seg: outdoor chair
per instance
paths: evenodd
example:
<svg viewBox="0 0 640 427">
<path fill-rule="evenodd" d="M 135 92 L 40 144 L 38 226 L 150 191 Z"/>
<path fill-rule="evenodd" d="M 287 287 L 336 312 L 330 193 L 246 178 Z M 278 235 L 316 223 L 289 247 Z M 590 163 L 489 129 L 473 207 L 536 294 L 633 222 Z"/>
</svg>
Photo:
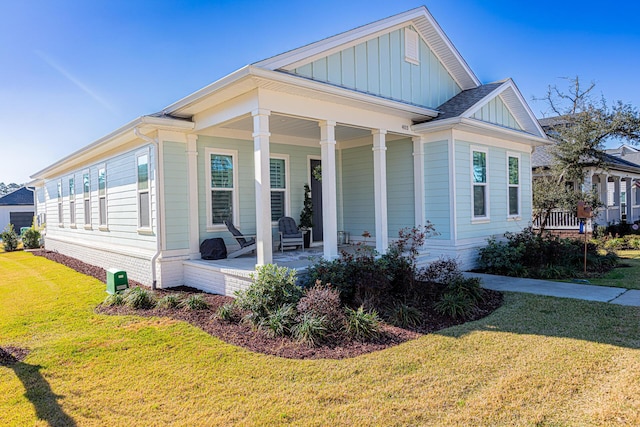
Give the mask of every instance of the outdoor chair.
<svg viewBox="0 0 640 427">
<path fill-rule="evenodd" d="M 300 246 L 303 251 L 304 249 L 304 244 L 303 233 L 299 230 L 297 225 L 294 219 L 290 217 L 283 217 L 278 220 L 279 233 L 280 237 L 280 248 L 283 253 L 285 247 L 294 247 Z"/>
<path fill-rule="evenodd" d="M 244 235 L 235 227 L 231 221 L 225 220 L 224 219 L 224 223 L 237 242 L 240 246 L 240 249 L 227 255 L 227 258 L 235 258 L 242 255 L 252 252 L 256 250 L 256 244 L 255 235 Z"/>
</svg>

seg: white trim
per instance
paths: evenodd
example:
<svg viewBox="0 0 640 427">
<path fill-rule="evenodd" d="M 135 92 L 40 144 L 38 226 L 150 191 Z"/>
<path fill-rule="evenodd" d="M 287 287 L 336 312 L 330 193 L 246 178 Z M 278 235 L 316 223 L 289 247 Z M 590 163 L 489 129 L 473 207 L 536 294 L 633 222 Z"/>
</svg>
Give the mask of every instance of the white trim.
<svg viewBox="0 0 640 427">
<path fill-rule="evenodd" d="M 425 142 L 425 136 L 412 138 L 413 146 L 413 164 L 414 168 L 413 172 L 414 176 L 414 225 L 419 226 L 424 225 L 426 213 L 425 212 L 425 175 L 424 170 L 425 152 L 424 148 Z"/>
<path fill-rule="evenodd" d="M 75 173 L 73 173 L 67 178 L 67 182 L 69 190 L 68 203 L 69 201 L 69 215 L 70 227 L 75 228 L 77 219 L 76 216 L 76 190 Z M 71 188 L 73 187 L 73 194 L 71 194 Z M 73 186 L 71 184 L 73 181 Z"/>
<path fill-rule="evenodd" d="M 506 172 L 507 194 L 507 220 L 520 220 L 522 217 L 522 181 L 521 166 L 522 162 L 520 153 L 512 152 L 506 152 Z M 518 162 L 518 184 L 510 184 L 509 179 L 510 179 L 509 160 L 511 158 L 516 158 Z M 517 188 L 518 190 L 517 205 L 518 213 L 514 215 L 510 213 L 510 188 Z"/>
<path fill-rule="evenodd" d="M 239 195 L 238 164 L 238 150 L 221 149 L 209 147 L 205 149 L 205 171 L 206 189 L 207 193 L 206 198 L 206 221 L 206 232 L 222 231 L 227 229 L 224 224 L 212 224 L 212 205 L 211 194 L 213 190 L 211 183 L 211 156 L 215 154 L 228 156 L 232 156 L 233 174 L 233 188 L 229 191 L 232 191 L 232 216 L 233 224 L 240 229 L 239 212 Z"/>
<path fill-rule="evenodd" d="M 82 178 L 83 200 L 83 224 L 85 229 L 92 229 L 92 214 L 91 185 L 91 172 L 90 168 L 82 170 Z M 85 191 L 85 176 L 87 176 L 88 186 L 88 191 Z"/>
<path fill-rule="evenodd" d="M 107 169 L 105 163 L 100 163 L 102 164 L 97 165 L 97 184 L 98 206 L 98 224 L 99 230 L 104 231 L 108 231 L 108 226 L 107 187 Z M 101 196 L 100 191 L 100 170 L 104 171 L 104 194 L 105 195 Z M 104 197 L 104 219 L 102 216 L 100 201 Z"/>
<path fill-rule="evenodd" d="M 337 235 L 337 205 L 336 170 L 336 147 L 335 130 L 336 122 L 330 121 L 320 121 L 319 126 L 321 130 L 320 144 L 321 148 L 322 179 L 323 231 L 323 236 L 324 248 L 323 255 L 325 259 L 330 260 L 338 258 Z"/>
<path fill-rule="evenodd" d="M 63 202 L 64 200 L 64 194 L 63 181 L 60 177 L 57 181 L 57 198 L 58 220 L 58 226 L 63 228 L 64 224 L 64 214 L 63 216 L 64 206 Z"/>
<path fill-rule="evenodd" d="M 470 145 L 470 167 L 471 201 L 471 219 L 472 223 L 481 223 L 490 222 L 490 181 L 489 152 L 488 147 Z M 485 182 L 474 182 L 474 161 L 473 156 L 474 152 L 485 153 Z M 481 216 L 475 216 L 474 186 L 484 186 L 484 191 L 485 215 Z"/>
<path fill-rule="evenodd" d="M 275 159 L 284 160 L 285 172 L 285 189 L 275 189 L 271 187 L 270 192 L 276 191 L 284 193 L 284 200 L 285 204 L 284 209 L 284 216 L 288 216 L 291 217 L 291 209 L 290 198 L 291 194 L 290 175 L 290 158 L 289 154 L 270 153 L 269 159 Z M 272 221 L 272 226 L 277 226 L 279 221 Z"/>
<path fill-rule="evenodd" d="M 387 150 L 385 138 L 387 131 L 380 129 L 372 130 L 373 142 L 372 150 L 373 154 L 374 186 L 375 233 L 376 249 L 378 253 L 383 254 L 387 252 L 389 240 L 388 235 L 388 216 L 387 195 L 386 152 Z"/>
<path fill-rule="evenodd" d="M 135 154 L 135 168 L 136 190 L 136 212 L 137 216 L 136 220 L 137 230 L 138 234 L 152 234 L 152 229 L 153 223 L 152 214 L 151 181 L 150 177 L 151 173 L 151 155 L 149 146 L 146 146 L 145 149 L 137 151 Z M 147 159 L 147 190 L 140 190 L 139 183 L 139 158 L 146 155 Z M 149 226 L 141 226 L 140 195 L 146 192 L 148 195 L 148 212 Z"/>
<path fill-rule="evenodd" d="M 199 211 L 198 207 L 199 203 L 198 184 L 198 164 L 197 159 L 198 155 L 197 146 L 197 135 L 190 134 L 186 136 L 187 142 L 186 150 L 188 183 L 188 205 L 189 237 L 189 247 L 190 257 L 195 258 L 199 258 Z"/>
<path fill-rule="evenodd" d="M 451 198 L 450 203 L 450 215 L 451 221 L 450 226 L 451 240 L 457 241 L 458 220 L 457 213 L 457 175 L 456 170 L 457 166 L 455 152 L 456 154 L 455 146 L 456 140 L 452 131 L 447 142 L 449 155 L 449 180 L 451 188 L 449 193 Z"/>
</svg>

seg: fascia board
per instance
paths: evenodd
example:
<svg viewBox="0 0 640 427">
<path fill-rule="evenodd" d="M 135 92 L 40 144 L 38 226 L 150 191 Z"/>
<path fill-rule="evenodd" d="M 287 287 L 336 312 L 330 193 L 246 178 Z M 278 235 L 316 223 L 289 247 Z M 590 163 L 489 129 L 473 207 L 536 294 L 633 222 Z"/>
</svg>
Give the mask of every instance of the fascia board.
<svg viewBox="0 0 640 427">
<path fill-rule="evenodd" d="M 29 177 L 34 180 L 45 179 L 60 170 L 69 168 L 79 164 L 83 161 L 105 152 L 112 150 L 122 145 L 137 139 L 133 132 L 134 128 L 138 127 L 142 127 L 146 130 L 166 129 L 167 130 L 178 130 L 184 132 L 193 129 L 194 123 L 188 121 L 169 118 L 142 116 L 130 122 L 107 135 L 82 148 L 59 160 L 53 164 L 41 170 Z"/>
</svg>

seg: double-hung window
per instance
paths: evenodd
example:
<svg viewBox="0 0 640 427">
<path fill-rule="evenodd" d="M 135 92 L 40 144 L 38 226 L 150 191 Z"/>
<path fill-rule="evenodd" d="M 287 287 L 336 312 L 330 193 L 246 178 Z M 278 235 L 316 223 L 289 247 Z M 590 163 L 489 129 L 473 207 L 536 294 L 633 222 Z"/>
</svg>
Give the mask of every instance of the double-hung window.
<svg viewBox="0 0 640 427">
<path fill-rule="evenodd" d="M 209 196 L 207 200 L 208 210 L 207 217 L 208 223 L 207 225 L 209 229 L 223 226 L 225 219 L 238 225 L 238 203 L 237 152 L 233 150 L 221 150 L 207 149 L 206 159 L 209 179 L 208 180 L 208 188 Z"/>
<path fill-rule="evenodd" d="M 100 167 L 98 170 L 98 191 L 99 213 L 99 226 L 103 228 L 107 226 L 107 212 L 106 189 L 106 171 L 105 167 Z"/>
<path fill-rule="evenodd" d="M 474 148 L 472 151 L 472 174 L 473 196 L 473 219 L 489 219 L 489 211 L 488 200 L 489 196 L 487 174 L 487 150 Z"/>
<path fill-rule="evenodd" d="M 62 180 L 59 180 L 57 184 L 57 190 L 58 212 L 58 220 L 59 226 L 63 226 L 63 201 Z"/>
<path fill-rule="evenodd" d="M 83 197 L 84 219 L 84 223 L 85 227 L 91 227 L 91 215 L 90 184 L 90 173 L 86 171 L 83 175 Z"/>
<path fill-rule="evenodd" d="M 286 158 L 270 158 L 270 176 L 271 198 L 271 221 L 277 221 L 284 216 L 287 215 L 288 210 L 287 201 L 288 200 L 287 193 L 287 177 L 288 179 L 286 168 L 287 165 Z"/>
<path fill-rule="evenodd" d="M 148 152 L 138 155 L 136 159 L 137 171 L 137 194 L 138 216 L 138 227 L 141 229 L 151 229 L 151 213 L 149 183 L 149 153 Z"/>
<path fill-rule="evenodd" d="M 508 217 L 516 217 L 520 215 L 520 157 L 517 155 L 508 155 L 508 207 Z"/>
<path fill-rule="evenodd" d="M 74 226 L 76 222 L 75 199 L 75 180 L 74 176 L 73 176 L 69 178 L 69 201 L 70 219 L 70 223 L 73 227 Z"/>
</svg>

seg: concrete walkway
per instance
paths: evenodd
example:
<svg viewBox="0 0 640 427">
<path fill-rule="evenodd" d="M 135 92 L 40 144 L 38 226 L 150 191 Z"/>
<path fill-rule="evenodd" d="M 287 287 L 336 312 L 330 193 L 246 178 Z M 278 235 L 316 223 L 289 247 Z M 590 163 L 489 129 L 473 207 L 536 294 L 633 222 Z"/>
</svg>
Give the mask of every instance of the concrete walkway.
<svg viewBox="0 0 640 427">
<path fill-rule="evenodd" d="M 555 297 L 581 299 L 583 300 L 605 302 L 621 305 L 640 307 L 640 290 L 630 290 L 622 288 L 600 286 L 584 284 L 557 282 L 543 280 L 524 278 L 519 278 L 477 273 L 468 272 L 464 273 L 466 277 L 478 277 L 482 279 L 482 286 L 485 288 L 500 291 L 521 292 Z"/>
</svg>

